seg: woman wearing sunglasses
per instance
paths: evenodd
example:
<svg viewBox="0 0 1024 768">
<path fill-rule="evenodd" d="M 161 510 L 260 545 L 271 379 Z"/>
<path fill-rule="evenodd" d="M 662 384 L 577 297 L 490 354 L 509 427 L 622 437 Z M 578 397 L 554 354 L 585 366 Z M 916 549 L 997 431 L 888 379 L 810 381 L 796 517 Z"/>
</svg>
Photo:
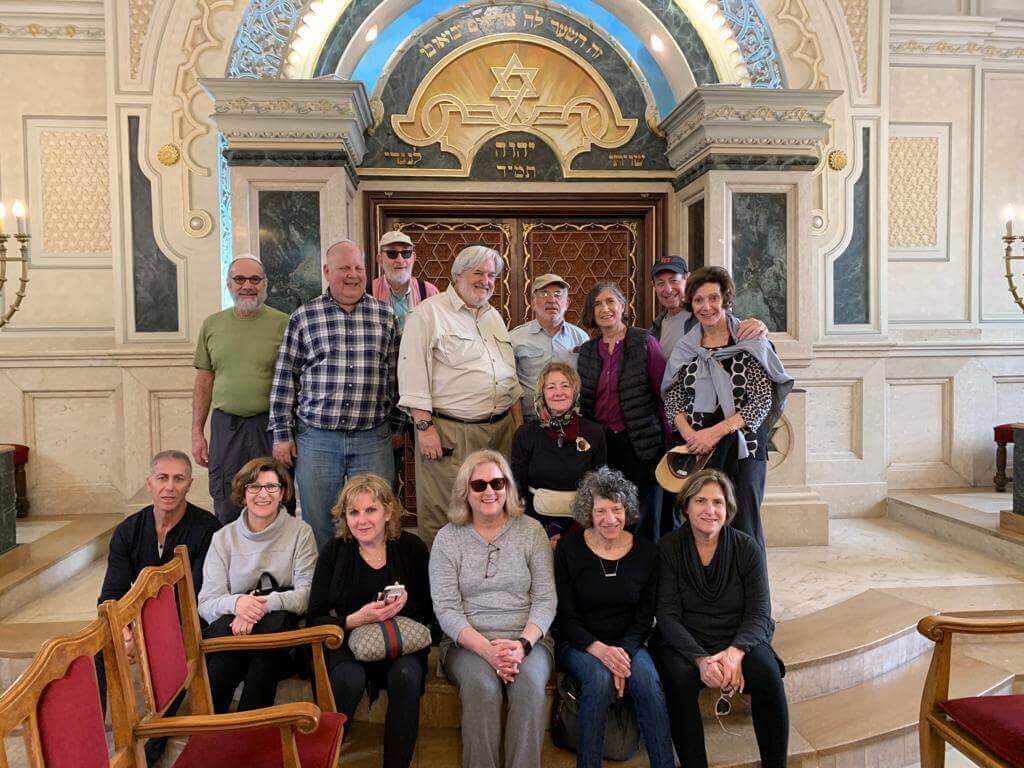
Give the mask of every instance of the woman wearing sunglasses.
<svg viewBox="0 0 1024 768">
<path fill-rule="evenodd" d="M 541 524 L 523 515 L 509 465 L 499 452 L 484 450 L 470 454 L 459 469 L 453 487 L 449 516 L 450 522 L 439 531 L 431 549 L 429 568 L 431 594 L 437 619 L 446 636 L 440 645 L 443 672 L 460 688 L 463 768 L 496 768 L 502 762 L 499 747 L 502 737 L 501 716 L 504 696 L 508 701 L 504 730 L 505 768 L 534 768 L 541 765 L 541 744 L 545 728 L 545 690 L 553 665 L 551 640 L 545 636 L 555 616 L 556 602 L 551 549 Z"/>
<path fill-rule="evenodd" d="M 754 728 L 763 768 L 784 768 L 787 759 L 789 726 L 787 702 L 782 678 L 786 670 L 770 645 L 774 632 L 764 551 L 751 536 L 729 526 L 736 514 L 736 500 L 730 480 L 719 470 L 701 470 L 688 479 L 676 502 L 685 519 L 682 527 L 659 542 L 659 574 L 655 660 L 665 689 L 673 743 L 682 764 L 688 768 L 704 768 L 708 765 L 698 695 L 703 687 L 718 688 L 725 697 L 740 691 L 750 696 Z"/>
<path fill-rule="evenodd" d="M 284 466 L 270 456 L 252 459 L 236 475 L 232 483 L 232 501 L 244 509 L 238 518 L 215 533 L 203 567 L 203 583 L 198 599 L 198 612 L 209 625 L 204 632 L 205 637 L 275 632 L 297 628 L 298 617 L 306 611 L 317 554 L 311 526 L 287 513 L 283 506 L 292 496 L 292 479 Z M 263 650 L 247 652 L 235 651 L 210 654 L 206 658 L 214 708 L 217 713 L 227 712 L 238 684 L 244 682 L 238 707 L 239 711 L 273 706 L 278 682 L 292 673 L 288 650 Z"/>
<path fill-rule="evenodd" d="M 575 369 L 567 363 L 554 361 L 544 366 L 535 385 L 534 409 L 538 419 L 526 423 L 517 430 L 513 440 L 511 464 L 519 493 L 524 500 L 526 513 L 541 522 L 554 546 L 561 534 L 573 527 L 571 505 L 581 478 L 589 471 L 605 464 L 607 459 L 603 428 L 599 425 L 580 416 L 580 379 Z"/>
</svg>

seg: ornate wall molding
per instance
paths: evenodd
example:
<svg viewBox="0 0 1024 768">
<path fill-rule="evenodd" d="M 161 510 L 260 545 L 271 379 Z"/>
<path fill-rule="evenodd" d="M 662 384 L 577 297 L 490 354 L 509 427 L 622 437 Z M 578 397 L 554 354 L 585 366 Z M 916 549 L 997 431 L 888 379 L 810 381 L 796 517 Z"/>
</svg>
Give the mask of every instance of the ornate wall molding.
<svg viewBox="0 0 1024 768">
<path fill-rule="evenodd" d="M 355 116 L 355 111 L 350 100 L 339 101 L 327 98 L 305 101 L 282 98 L 267 100 L 255 100 L 243 97 L 216 103 L 214 114 L 235 113 L 239 114 L 306 115 L 326 115 Z"/>
<path fill-rule="evenodd" d="M 1008 61 L 1024 60 L 1024 26 L 1021 22 L 983 17 L 958 17 L 902 15 L 894 14 L 890 21 L 889 51 L 894 56 L 956 56 Z"/>
<path fill-rule="evenodd" d="M 868 42 L 869 8 L 867 0 L 839 0 L 846 20 L 848 31 L 854 48 L 862 93 L 866 93 L 868 86 Z"/>
<path fill-rule="evenodd" d="M 99 0 L 81 0 L 73 4 L 43 3 L 24 4 L 20 3 L 0 4 L 0 53 L 23 53 L 27 52 L 54 53 L 103 54 L 105 46 L 105 25 L 103 3 Z"/>
<path fill-rule="evenodd" d="M 804 0 L 784 0 L 777 14 L 778 21 L 793 28 L 798 36 L 792 47 L 785 51 L 786 55 L 801 62 L 809 68 L 810 74 L 806 83 L 791 83 L 791 86 L 812 89 L 824 89 L 829 87 L 828 78 L 824 71 L 824 55 L 817 37 L 810 27 L 811 17 Z"/>
<path fill-rule="evenodd" d="M 922 42 L 915 39 L 890 43 L 890 53 L 897 55 L 937 55 L 960 56 L 977 56 L 994 59 L 1024 59 L 1024 45 L 1012 47 L 1001 47 L 994 45 L 986 45 L 972 42 L 964 43 L 959 43 L 942 40 L 930 42 Z"/>
<path fill-rule="evenodd" d="M 156 0 L 129 0 L 128 4 L 129 16 L 129 77 L 133 80 L 138 79 L 142 55 L 142 51 L 149 28 Z"/>
<path fill-rule="evenodd" d="M 280 76 L 287 44 L 307 5 L 303 0 L 250 0 L 240 24 L 232 49 L 227 72 L 228 76 L 239 78 L 275 78 Z"/>
<path fill-rule="evenodd" d="M 939 160 L 939 141 L 937 137 L 915 136 L 894 136 L 889 138 L 889 247 L 920 247 L 928 248 L 937 245 L 937 231 Z"/>
</svg>

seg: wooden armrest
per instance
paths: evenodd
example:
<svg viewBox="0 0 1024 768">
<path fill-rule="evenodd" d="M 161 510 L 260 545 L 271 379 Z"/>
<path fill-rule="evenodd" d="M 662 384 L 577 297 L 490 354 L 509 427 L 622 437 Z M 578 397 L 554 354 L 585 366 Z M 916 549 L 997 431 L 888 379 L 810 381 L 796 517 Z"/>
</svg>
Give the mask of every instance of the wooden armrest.
<svg viewBox="0 0 1024 768">
<path fill-rule="evenodd" d="M 938 642 L 945 633 L 984 634 L 1011 634 L 1024 632 L 1024 619 L 967 618 L 937 615 L 922 618 L 918 624 L 918 631 L 926 637 L 934 641 Z"/>
<path fill-rule="evenodd" d="M 317 729 L 320 713 L 320 709 L 310 702 L 295 702 L 242 712 L 211 715 L 197 715 L 160 718 L 151 722 L 141 722 L 134 728 L 134 735 L 138 738 L 150 738 L 215 733 L 262 727 L 296 727 L 301 733 L 308 734 Z"/>
<path fill-rule="evenodd" d="M 243 635 L 205 639 L 201 641 L 201 650 L 205 653 L 209 653 L 232 650 L 264 650 L 288 648 L 293 646 L 323 643 L 330 649 L 340 648 L 344 638 L 344 633 L 339 627 L 332 625 L 322 625 L 278 633 Z"/>
</svg>

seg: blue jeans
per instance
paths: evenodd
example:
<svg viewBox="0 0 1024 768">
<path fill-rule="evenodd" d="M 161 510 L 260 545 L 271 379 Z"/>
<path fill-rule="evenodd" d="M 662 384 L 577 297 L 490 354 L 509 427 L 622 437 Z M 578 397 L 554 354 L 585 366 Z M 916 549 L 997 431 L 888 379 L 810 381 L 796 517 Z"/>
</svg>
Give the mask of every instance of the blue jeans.
<svg viewBox="0 0 1024 768">
<path fill-rule="evenodd" d="M 360 431 L 338 431 L 317 429 L 301 423 L 296 428 L 297 453 L 295 475 L 300 497 L 301 516 L 313 529 L 318 551 L 335 538 L 335 528 L 331 515 L 331 510 L 345 482 L 356 475 L 371 473 L 378 475 L 391 485 L 394 475 L 394 461 L 390 439 L 390 424 L 386 421 L 376 428 Z"/>
<path fill-rule="evenodd" d="M 577 753 L 577 768 L 601 768 L 605 728 L 609 706 L 616 695 L 611 672 L 594 655 L 563 645 L 558 650 L 558 663 L 560 668 L 574 677 L 580 683 L 581 693 L 579 704 L 579 741 Z M 641 649 L 632 657 L 631 674 L 627 681 L 627 690 L 634 703 L 639 729 L 652 768 L 675 768 L 667 706 L 662 686 L 651 656 L 646 649 Z"/>
</svg>

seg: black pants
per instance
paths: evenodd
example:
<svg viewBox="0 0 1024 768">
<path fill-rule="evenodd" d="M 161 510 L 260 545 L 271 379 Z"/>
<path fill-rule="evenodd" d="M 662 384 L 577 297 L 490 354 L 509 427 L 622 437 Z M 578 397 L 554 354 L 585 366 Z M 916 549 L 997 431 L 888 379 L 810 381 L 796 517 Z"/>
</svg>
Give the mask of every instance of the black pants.
<svg viewBox="0 0 1024 768">
<path fill-rule="evenodd" d="M 641 459 L 636 453 L 626 431 L 615 433 L 609 430 L 605 430 L 608 466 L 619 471 L 637 487 L 640 517 L 636 525 L 636 532 L 651 541 L 656 542 L 662 533 L 662 518 L 663 493 L 655 478 L 655 470 L 660 459 L 660 455 L 650 460 Z"/>
<path fill-rule="evenodd" d="M 767 471 L 767 460 L 750 457 L 739 460 L 736 442 L 738 435 L 730 435 L 723 439 L 707 463 L 706 468 L 716 468 L 724 472 L 732 481 L 736 495 L 737 513 L 730 525 L 735 529 L 745 532 L 754 538 L 765 551 L 765 542 L 760 513 L 760 508 L 764 495 Z"/>
<path fill-rule="evenodd" d="M 408 768 L 414 755 L 419 725 L 419 703 L 424 687 L 426 664 L 422 654 L 409 654 L 390 661 L 366 663 L 355 660 L 346 647 L 330 654 L 328 659 L 330 682 L 338 710 L 349 718 L 346 733 L 350 730 L 354 713 L 371 677 L 388 692 L 388 706 L 385 720 L 383 768 Z"/>
<path fill-rule="evenodd" d="M 287 650 L 235 651 L 215 653 L 206 656 L 206 661 L 215 713 L 220 714 L 228 711 L 235 691 L 240 682 L 244 684 L 237 711 L 244 711 L 272 706 L 275 700 L 278 683 L 293 672 L 291 657 Z"/>
<path fill-rule="evenodd" d="M 750 695 L 753 723 L 763 768 L 785 768 L 787 761 L 789 726 L 788 709 L 779 661 L 770 645 L 762 644 L 747 652 L 742 661 L 742 670 L 745 683 L 744 692 Z M 684 768 L 707 768 L 708 764 L 705 747 L 703 726 L 697 697 L 704 686 L 696 666 L 669 648 L 663 647 L 656 652 L 656 664 L 665 690 L 673 744 Z"/>
<path fill-rule="evenodd" d="M 241 510 L 231 502 L 231 487 L 234 476 L 248 461 L 254 458 L 272 455 L 272 435 L 267 431 L 268 421 L 268 412 L 248 417 L 241 417 L 214 408 L 210 420 L 209 469 L 209 486 L 216 516 L 222 523 L 227 524 L 238 518 Z M 293 516 L 295 512 L 295 497 L 285 505 Z"/>
</svg>

